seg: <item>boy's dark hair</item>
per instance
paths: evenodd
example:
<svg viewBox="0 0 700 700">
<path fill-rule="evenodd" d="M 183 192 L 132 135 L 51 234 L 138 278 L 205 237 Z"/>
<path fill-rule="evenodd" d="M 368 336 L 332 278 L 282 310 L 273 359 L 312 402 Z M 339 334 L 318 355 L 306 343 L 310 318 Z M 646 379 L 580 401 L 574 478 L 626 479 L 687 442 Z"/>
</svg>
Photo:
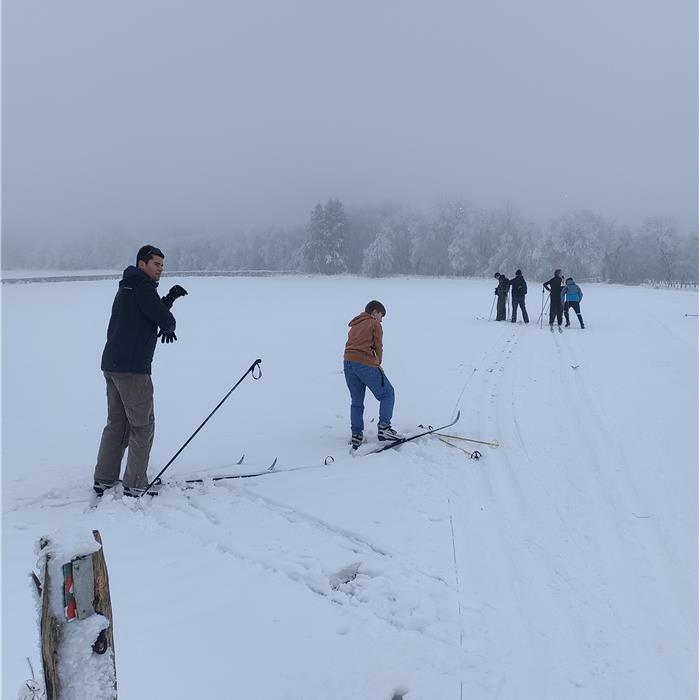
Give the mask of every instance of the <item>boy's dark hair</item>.
<svg viewBox="0 0 700 700">
<path fill-rule="evenodd" d="M 501 273 L 500 272 L 496 272 L 494 275 L 494 278 L 499 279 L 500 279 L 501 275 Z"/>
<path fill-rule="evenodd" d="M 383 304 L 376 300 L 372 300 L 366 305 L 365 310 L 366 313 L 371 314 L 375 311 L 379 310 L 382 314 L 382 316 L 386 316 L 386 310 Z"/>
<path fill-rule="evenodd" d="M 152 257 L 157 256 L 163 258 L 165 257 L 162 251 L 158 248 L 152 245 L 143 245 L 139 250 L 137 254 L 136 262 L 143 261 L 147 263 Z"/>
</svg>

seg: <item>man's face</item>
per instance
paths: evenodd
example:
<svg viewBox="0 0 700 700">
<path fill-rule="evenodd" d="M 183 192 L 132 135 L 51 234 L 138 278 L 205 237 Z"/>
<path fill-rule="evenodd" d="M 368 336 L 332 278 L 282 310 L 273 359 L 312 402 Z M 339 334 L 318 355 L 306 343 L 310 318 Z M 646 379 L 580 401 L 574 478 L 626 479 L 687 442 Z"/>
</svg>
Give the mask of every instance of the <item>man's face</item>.
<svg viewBox="0 0 700 700">
<path fill-rule="evenodd" d="M 371 312 L 371 316 L 380 322 L 382 322 L 383 316 L 382 312 L 380 310 L 376 309 L 375 310 Z"/>
<path fill-rule="evenodd" d="M 151 279 L 155 281 L 159 281 L 164 265 L 164 259 L 159 256 L 152 256 L 148 262 L 138 261 L 138 268 L 144 272 Z"/>
</svg>

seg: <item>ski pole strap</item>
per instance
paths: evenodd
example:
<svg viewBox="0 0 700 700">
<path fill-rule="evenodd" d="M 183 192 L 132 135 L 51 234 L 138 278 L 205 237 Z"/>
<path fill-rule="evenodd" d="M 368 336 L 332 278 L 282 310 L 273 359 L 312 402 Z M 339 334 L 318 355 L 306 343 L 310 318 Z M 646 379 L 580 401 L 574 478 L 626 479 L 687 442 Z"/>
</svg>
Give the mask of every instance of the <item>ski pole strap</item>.
<svg viewBox="0 0 700 700">
<path fill-rule="evenodd" d="M 254 380 L 259 380 L 262 376 L 262 370 L 260 364 L 262 359 L 258 359 L 252 364 L 250 369 L 251 375 Z"/>
</svg>

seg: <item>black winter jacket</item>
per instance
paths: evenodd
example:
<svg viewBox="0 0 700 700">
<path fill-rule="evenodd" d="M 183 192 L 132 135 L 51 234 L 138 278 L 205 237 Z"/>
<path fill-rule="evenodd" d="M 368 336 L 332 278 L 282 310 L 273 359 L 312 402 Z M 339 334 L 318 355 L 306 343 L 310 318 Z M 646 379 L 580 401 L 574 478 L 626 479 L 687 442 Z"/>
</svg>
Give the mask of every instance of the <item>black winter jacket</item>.
<svg viewBox="0 0 700 700">
<path fill-rule="evenodd" d="M 507 296 L 510 286 L 510 281 L 505 275 L 501 275 L 499 279 L 498 285 L 496 288 L 495 293 L 500 296 L 500 295 Z"/>
<path fill-rule="evenodd" d="M 524 297 L 527 293 L 527 284 L 522 275 L 517 275 L 511 280 L 512 296 L 515 297 Z"/>
<path fill-rule="evenodd" d="M 544 288 L 550 291 L 551 302 L 557 304 L 561 303 L 560 295 L 564 280 L 560 277 L 555 276 L 543 284 Z"/>
<path fill-rule="evenodd" d="M 175 318 L 163 303 L 156 290 L 158 284 L 135 266 L 129 266 L 125 270 L 112 306 L 112 310 L 107 332 L 107 339 L 102 356 L 101 367 L 102 371 L 126 372 L 150 374 L 159 326 L 163 331 L 174 331 L 176 326 Z"/>
</svg>

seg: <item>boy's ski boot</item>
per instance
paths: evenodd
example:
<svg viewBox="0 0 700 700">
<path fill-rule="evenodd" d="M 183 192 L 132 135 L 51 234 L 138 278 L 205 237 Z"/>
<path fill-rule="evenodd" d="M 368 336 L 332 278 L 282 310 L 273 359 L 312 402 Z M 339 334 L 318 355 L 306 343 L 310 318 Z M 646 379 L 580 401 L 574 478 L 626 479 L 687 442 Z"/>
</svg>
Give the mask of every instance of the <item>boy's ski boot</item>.
<svg viewBox="0 0 700 700">
<path fill-rule="evenodd" d="M 352 433 L 351 440 L 352 449 L 357 450 L 363 442 L 363 433 Z"/>
<path fill-rule="evenodd" d="M 381 425 L 381 423 L 378 427 L 378 439 L 380 442 L 389 441 L 395 441 L 402 440 L 403 436 L 399 434 L 389 425 Z"/>
</svg>

